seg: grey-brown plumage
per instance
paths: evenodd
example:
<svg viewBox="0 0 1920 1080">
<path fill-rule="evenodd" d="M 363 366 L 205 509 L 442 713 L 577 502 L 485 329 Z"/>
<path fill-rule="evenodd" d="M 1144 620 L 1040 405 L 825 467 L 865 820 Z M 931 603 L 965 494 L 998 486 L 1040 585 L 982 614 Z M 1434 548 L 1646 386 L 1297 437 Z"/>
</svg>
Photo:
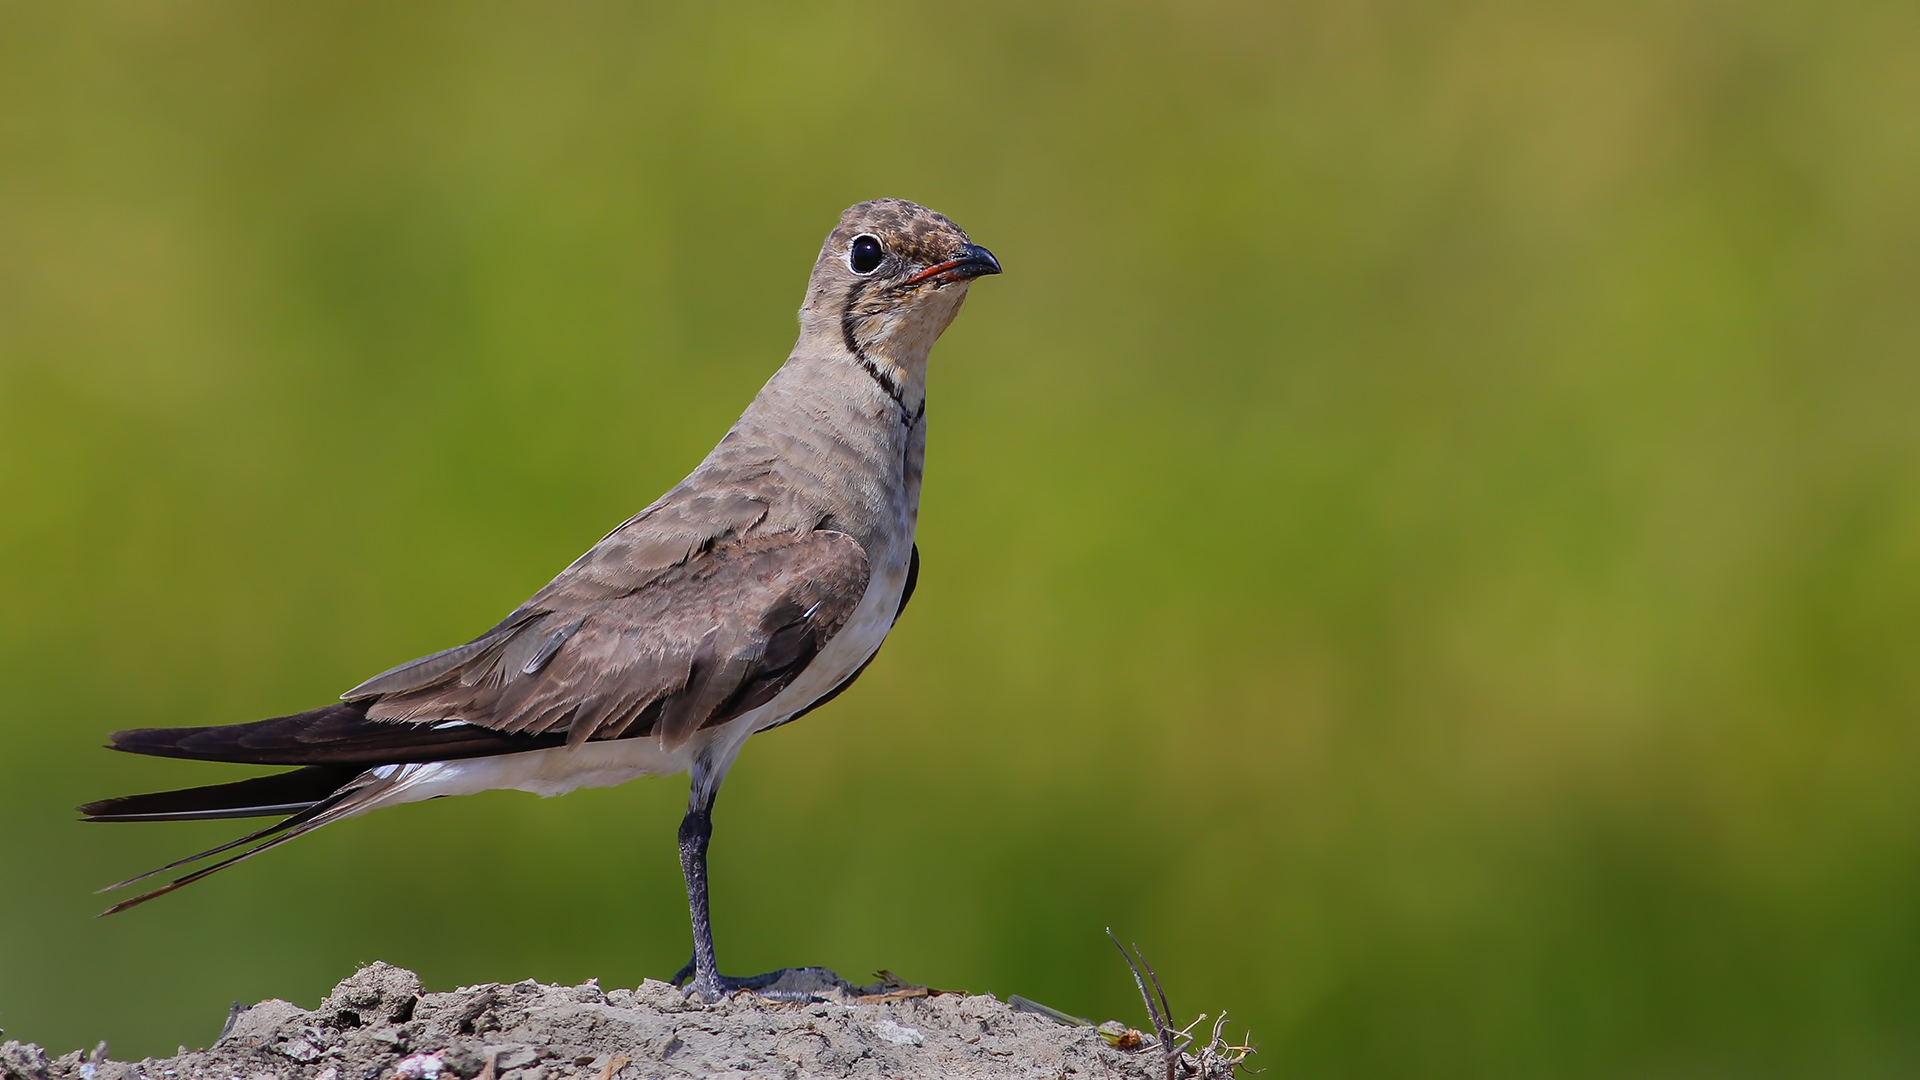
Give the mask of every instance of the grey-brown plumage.
<svg viewBox="0 0 1920 1080">
<path fill-rule="evenodd" d="M 681 842 L 695 932 L 695 957 L 683 975 L 707 999 L 757 981 L 725 979 L 716 970 L 706 913 L 705 854 L 713 796 L 745 738 L 824 704 L 860 674 L 905 606 L 919 565 L 913 542 L 925 446 L 925 373 L 928 350 L 957 313 L 972 278 L 1000 272 L 998 263 L 947 218 L 904 200 L 884 199 L 851 207 L 827 239 L 812 273 L 796 348 L 714 450 L 684 481 L 613 531 L 490 631 L 469 643 L 401 665 L 350 690 L 340 704 L 247 725 L 118 732 L 113 748 L 151 755 L 303 766 L 291 773 L 216 787 L 107 800 L 81 808 L 93 820 L 151 820 L 286 813 L 286 820 L 216 851 L 261 839 L 263 844 L 110 909 L 121 911 L 327 823 L 385 805 L 507 786 L 546 794 L 686 769 L 693 777 Z"/>
</svg>

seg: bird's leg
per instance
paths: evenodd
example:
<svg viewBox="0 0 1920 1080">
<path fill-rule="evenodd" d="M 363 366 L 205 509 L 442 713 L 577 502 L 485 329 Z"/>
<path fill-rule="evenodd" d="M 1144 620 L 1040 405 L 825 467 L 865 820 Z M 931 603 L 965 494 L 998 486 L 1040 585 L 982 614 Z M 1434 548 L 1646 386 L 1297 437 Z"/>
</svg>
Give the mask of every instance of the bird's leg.
<svg viewBox="0 0 1920 1080">
<path fill-rule="evenodd" d="M 772 985 L 795 969 L 784 969 L 748 977 L 727 977 L 718 973 L 710 916 L 707 870 L 707 852 L 712 833 L 711 813 L 713 797 L 710 793 L 702 800 L 698 784 L 679 829 L 680 858 L 687 890 L 693 937 L 693 954 L 687 965 L 674 975 L 673 982 L 710 1003 L 743 989 L 773 1000 L 813 1000 L 812 990 L 771 989 Z"/>
<path fill-rule="evenodd" d="M 711 800 L 704 801 L 693 799 L 679 829 L 679 853 L 689 901 L 693 939 L 693 953 L 688 965 L 675 975 L 674 983 L 680 984 L 691 978 L 687 988 L 709 1002 L 718 1000 L 723 992 L 715 955 L 710 915 L 707 870 L 707 853 L 711 835 Z"/>
</svg>

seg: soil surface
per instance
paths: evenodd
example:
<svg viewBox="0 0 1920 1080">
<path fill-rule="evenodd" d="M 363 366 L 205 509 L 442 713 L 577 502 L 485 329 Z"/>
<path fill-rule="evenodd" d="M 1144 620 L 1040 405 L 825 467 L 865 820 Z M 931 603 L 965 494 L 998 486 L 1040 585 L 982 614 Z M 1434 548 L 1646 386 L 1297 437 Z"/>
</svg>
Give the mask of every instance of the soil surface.
<svg viewBox="0 0 1920 1080">
<path fill-rule="evenodd" d="M 1111 1022 L 1098 1028 L 1049 1017 L 1029 1002 L 927 990 L 893 982 L 856 988 L 821 968 L 792 973 L 777 986 L 801 1000 L 776 1002 L 744 993 L 711 1005 L 688 1000 L 670 984 L 650 980 L 636 989 L 543 985 L 532 980 L 424 994 L 417 975 L 379 962 L 342 981 L 315 1010 L 274 999 L 236 1010 L 214 1046 L 164 1059 L 112 1061 L 106 1046 L 51 1059 L 37 1046 L 10 1041 L 0 1047 L 0 1080 L 634 1080 L 688 1076 L 905 1078 L 1169 1077 L 1169 1059 L 1154 1039 Z M 1233 1053 L 1218 1043 L 1180 1056 L 1172 1076 L 1229 1077 Z"/>
</svg>

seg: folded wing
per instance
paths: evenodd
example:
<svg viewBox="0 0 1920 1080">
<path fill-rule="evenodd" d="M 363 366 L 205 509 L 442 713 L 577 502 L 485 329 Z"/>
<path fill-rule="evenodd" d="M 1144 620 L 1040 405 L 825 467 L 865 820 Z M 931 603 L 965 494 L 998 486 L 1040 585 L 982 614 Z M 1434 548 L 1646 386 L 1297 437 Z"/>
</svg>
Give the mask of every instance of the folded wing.
<svg viewBox="0 0 1920 1080">
<path fill-rule="evenodd" d="M 452 663 L 415 667 L 406 683 L 386 676 L 358 690 L 380 692 L 367 713 L 374 720 L 446 724 L 455 720 L 511 736 L 559 736 L 574 746 L 589 740 L 650 736 L 673 748 L 702 728 L 723 723 L 775 698 L 840 630 L 864 596 L 871 570 L 859 542 L 840 532 L 817 531 L 742 539 L 700 552 L 630 591 L 612 593 L 597 581 L 574 584 L 564 574 L 499 629 L 459 650 Z"/>
<path fill-rule="evenodd" d="M 825 530 L 733 540 L 695 553 L 626 592 L 563 575 L 507 620 L 475 641 L 396 669 L 354 689 L 354 700 L 291 716 L 238 725 L 125 731 L 113 736 L 114 748 L 152 755 L 264 764 L 388 764 L 491 755 L 604 739 L 654 737 L 675 748 L 700 729 L 725 722 L 775 698 L 840 630 L 864 595 L 870 574 L 866 553 L 851 536 Z"/>
</svg>

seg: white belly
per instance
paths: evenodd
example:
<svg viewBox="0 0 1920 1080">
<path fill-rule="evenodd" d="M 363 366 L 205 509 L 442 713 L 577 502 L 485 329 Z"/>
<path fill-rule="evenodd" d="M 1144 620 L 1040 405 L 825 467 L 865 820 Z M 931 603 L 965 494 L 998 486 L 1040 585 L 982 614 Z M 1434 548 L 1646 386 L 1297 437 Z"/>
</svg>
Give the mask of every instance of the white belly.
<svg viewBox="0 0 1920 1080">
<path fill-rule="evenodd" d="M 645 737 L 586 743 L 575 748 L 559 747 L 491 757 L 380 767 L 374 772 L 400 781 L 385 793 L 369 802 L 363 809 L 497 789 L 516 789 L 551 797 L 582 787 L 612 786 L 644 776 L 670 775 L 689 770 L 700 760 L 707 763 L 703 778 L 710 797 L 749 735 L 785 721 L 840 685 L 877 652 L 896 616 L 907 573 L 908 558 L 903 556 L 876 570 L 862 599 L 843 627 L 798 677 L 771 701 L 720 726 L 702 730 L 673 750 L 664 749 L 657 739 Z"/>
</svg>

